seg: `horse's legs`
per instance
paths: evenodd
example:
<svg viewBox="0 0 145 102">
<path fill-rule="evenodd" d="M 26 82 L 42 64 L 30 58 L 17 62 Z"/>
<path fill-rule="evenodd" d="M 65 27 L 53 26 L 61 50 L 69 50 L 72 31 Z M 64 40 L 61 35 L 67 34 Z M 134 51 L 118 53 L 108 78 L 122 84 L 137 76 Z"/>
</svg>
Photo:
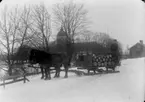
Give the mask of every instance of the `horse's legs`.
<svg viewBox="0 0 145 102">
<path fill-rule="evenodd" d="M 45 70 L 45 80 L 48 79 L 48 71 L 47 73 L 48 68 L 43 69 Z"/>
<path fill-rule="evenodd" d="M 49 66 L 45 68 L 45 76 L 46 74 L 45 80 L 49 79 L 50 80 L 51 79 L 50 68 Z"/>
<path fill-rule="evenodd" d="M 88 76 L 90 73 L 90 69 L 88 69 Z"/>
<path fill-rule="evenodd" d="M 68 78 L 68 65 L 64 64 L 65 71 L 65 75 L 64 78 Z"/>
<path fill-rule="evenodd" d="M 96 74 L 96 69 L 94 67 L 93 72 L 94 70 L 94 74 Z"/>
<path fill-rule="evenodd" d="M 44 69 L 41 65 L 40 67 L 42 75 L 41 79 L 45 78 L 44 77 Z"/>
<path fill-rule="evenodd" d="M 106 67 L 106 71 L 108 74 L 108 67 Z"/>
<path fill-rule="evenodd" d="M 57 69 L 54 76 L 55 79 L 57 76 Z"/>
<path fill-rule="evenodd" d="M 59 65 L 58 68 L 57 77 L 60 77 L 60 69 L 61 65 Z"/>
<path fill-rule="evenodd" d="M 54 78 L 59 77 L 60 70 L 60 66 L 58 64 L 57 66 L 56 64 L 55 69 L 56 70 Z"/>
<path fill-rule="evenodd" d="M 50 67 L 47 67 L 48 77 L 49 75 L 48 79 L 51 80 L 51 78 Z"/>
<path fill-rule="evenodd" d="M 113 71 L 114 73 L 115 71 L 115 66 L 112 67 Z"/>
<path fill-rule="evenodd" d="M 60 66 L 58 72 L 57 77 L 60 77 Z"/>
<path fill-rule="evenodd" d="M 58 77 L 57 76 L 58 71 L 57 66 L 54 66 L 55 70 L 55 73 L 54 78 Z"/>
</svg>

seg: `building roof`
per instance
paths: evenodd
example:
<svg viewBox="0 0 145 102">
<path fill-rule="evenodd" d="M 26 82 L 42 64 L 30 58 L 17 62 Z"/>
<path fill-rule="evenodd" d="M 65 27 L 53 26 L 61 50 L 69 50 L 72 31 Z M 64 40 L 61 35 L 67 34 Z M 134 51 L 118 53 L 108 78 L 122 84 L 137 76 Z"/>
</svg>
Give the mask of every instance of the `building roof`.
<svg viewBox="0 0 145 102">
<path fill-rule="evenodd" d="M 137 43 L 131 47 L 130 46 L 130 50 L 135 49 L 139 47 L 142 47 L 142 45 L 144 49 L 145 48 L 145 44 Z"/>
</svg>

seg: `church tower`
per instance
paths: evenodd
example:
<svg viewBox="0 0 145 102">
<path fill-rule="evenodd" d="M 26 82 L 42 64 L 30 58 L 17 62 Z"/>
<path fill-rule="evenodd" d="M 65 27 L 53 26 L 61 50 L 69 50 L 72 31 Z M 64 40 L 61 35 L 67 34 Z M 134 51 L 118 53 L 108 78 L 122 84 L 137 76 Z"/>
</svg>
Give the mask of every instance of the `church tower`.
<svg viewBox="0 0 145 102">
<path fill-rule="evenodd" d="M 66 41 L 67 37 L 67 33 L 63 30 L 63 27 L 61 27 L 61 28 L 57 35 L 57 43 L 60 43 Z"/>
<path fill-rule="evenodd" d="M 57 45 L 59 52 L 60 50 L 62 51 L 60 52 L 65 51 L 67 38 L 67 34 L 63 29 L 63 28 L 62 26 L 59 32 L 58 31 L 56 42 L 57 40 Z"/>
</svg>

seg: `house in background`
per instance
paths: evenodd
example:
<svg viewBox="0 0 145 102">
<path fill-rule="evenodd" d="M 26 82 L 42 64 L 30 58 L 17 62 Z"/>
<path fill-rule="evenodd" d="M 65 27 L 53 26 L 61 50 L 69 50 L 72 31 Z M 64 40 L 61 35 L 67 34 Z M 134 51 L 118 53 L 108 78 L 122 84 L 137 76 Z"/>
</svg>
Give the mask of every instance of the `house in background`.
<svg viewBox="0 0 145 102">
<path fill-rule="evenodd" d="M 144 45 L 143 40 L 140 40 L 139 42 L 132 46 L 129 50 L 129 54 L 131 58 L 145 57 L 145 43 Z"/>
</svg>

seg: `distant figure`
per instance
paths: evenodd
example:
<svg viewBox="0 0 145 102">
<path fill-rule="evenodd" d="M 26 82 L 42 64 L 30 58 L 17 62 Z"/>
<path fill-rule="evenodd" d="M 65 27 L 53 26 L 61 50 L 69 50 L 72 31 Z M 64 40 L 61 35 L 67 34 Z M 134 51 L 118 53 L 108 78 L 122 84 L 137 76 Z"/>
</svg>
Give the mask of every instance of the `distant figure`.
<svg viewBox="0 0 145 102">
<path fill-rule="evenodd" d="M 119 64 L 120 64 L 119 61 L 120 63 L 119 58 L 120 54 L 119 53 L 119 48 L 118 43 L 116 39 L 114 39 L 112 44 L 111 45 L 110 49 L 115 62 Z"/>
<path fill-rule="evenodd" d="M 112 44 L 111 45 L 111 52 L 116 53 L 118 49 L 118 43 L 116 39 L 114 39 Z"/>
</svg>

